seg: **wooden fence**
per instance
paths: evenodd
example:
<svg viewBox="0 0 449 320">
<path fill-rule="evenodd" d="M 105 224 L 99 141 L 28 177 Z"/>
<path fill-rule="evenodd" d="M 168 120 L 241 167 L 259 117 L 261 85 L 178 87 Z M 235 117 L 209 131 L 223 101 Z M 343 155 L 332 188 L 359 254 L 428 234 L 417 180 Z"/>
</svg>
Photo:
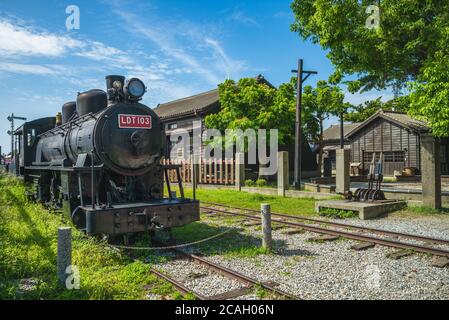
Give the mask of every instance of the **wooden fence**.
<svg viewBox="0 0 449 320">
<path fill-rule="evenodd" d="M 206 184 L 227 185 L 235 185 L 235 160 L 231 159 L 227 160 L 217 160 L 211 159 L 209 160 L 201 160 L 197 167 L 199 168 L 198 179 L 198 183 Z M 190 161 L 184 160 L 175 160 L 165 159 L 161 162 L 164 164 L 180 164 L 180 174 L 183 182 L 188 183 L 192 183 L 192 166 Z M 170 182 L 176 182 L 177 179 L 175 170 L 169 170 L 169 176 Z"/>
</svg>

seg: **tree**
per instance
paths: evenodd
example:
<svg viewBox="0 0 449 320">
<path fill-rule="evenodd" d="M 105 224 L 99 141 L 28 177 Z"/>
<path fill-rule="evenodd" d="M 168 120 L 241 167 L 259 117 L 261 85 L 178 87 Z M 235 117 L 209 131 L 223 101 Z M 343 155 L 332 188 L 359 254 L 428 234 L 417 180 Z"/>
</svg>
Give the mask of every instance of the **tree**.
<svg viewBox="0 0 449 320">
<path fill-rule="evenodd" d="M 205 119 L 206 127 L 218 129 L 222 131 L 229 129 L 238 129 L 245 130 L 251 128 L 256 130 L 260 128 L 265 129 L 278 129 L 279 143 L 286 144 L 294 141 L 295 98 L 295 93 L 294 86 L 290 83 L 281 84 L 278 89 L 272 87 L 253 78 L 242 78 L 237 83 L 233 80 L 227 80 L 218 86 L 219 90 L 219 98 L 221 109 L 219 113 L 208 115 Z"/>
<path fill-rule="evenodd" d="M 296 77 L 292 77 L 290 82 L 281 84 L 278 89 L 271 87 L 252 78 L 243 78 L 237 82 L 230 79 L 219 85 L 219 98 L 221 109 L 219 113 L 208 115 L 205 119 L 205 126 L 223 131 L 227 129 L 238 129 L 245 130 L 251 128 L 256 130 L 260 128 L 267 129 L 278 129 L 279 143 L 283 144 L 294 143 L 295 139 L 296 91 Z M 317 83 L 316 88 L 305 86 L 303 90 L 302 111 L 302 124 L 304 136 L 310 141 L 320 146 L 319 159 L 319 165 L 322 161 L 323 135 L 323 121 L 330 115 L 339 115 L 347 110 L 351 106 L 344 102 L 344 95 L 340 87 L 333 85 L 322 80 Z"/>
<path fill-rule="evenodd" d="M 295 15 L 295 21 L 290 28 L 302 37 L 320 45 L 328 52 L 328 56 L 336 69 L 332 79 L 338 81 L 350 75 L 357 76 L 356 80 L 348 82 L 349 90 L 353 92 L 375 89 L 383 89 L 389 86 L 398 89 L 406 87 L 412 81 L 411 114 L 426 120 L 436 136 L 449 134 L 449 116 L 447 112 L 449 105 L 449 90 L 446 85 L 449 79 L 447 65 L 449 58 L 447 47 L 449 36 L 449 1 L 431 0 L 426 1 L 416 0 L 384 0 L 376 2 L 380 8 L 380 27 L 376 29 L 368 29 L 365 24 L 369 15 L 366 11 L 368 5 L 374 4 L 372 0 L 294 0 L 291 7 Z"/>
<path fill-rule="evenodd" d="M 319 125 L 316 131 L 309 130 L 311 135 L 311 141 L 312 141 L 319 146 L 318 163 L 320 170 L 321 169 L 323 154 L 323 136 L 324 128 L 323 124 L 325 119 L 332 115 L 340 116 L 344 112 L 351 106 L 345 103 L 344 102 L 344 95 L 340 87 L 327 83 L 326 81 L 320 80 L 317 84 L 316 88 L 309 86 L 304 87 L 303 100 L 303 108 L 305 113 L 308 117 L 313 119 L 310 123 Z"/>
<path fill-rule="evenodd" d="M 411 97 L 410 114 L 427 122 L 432 131 L 435 136 L 448 136 L 449 132 L 449 56 L 448 52 L 436 54 L 435 60 L 428 64 L 423 68 L 423 72 L 416 83 L 411 86 L 413 90 Z"/>
<path fill-rule="evenodd" d="M 406 112 L 408 111 L 410 103 L 410 96 L 401 96 L 385 102 L 382 102 L 380 97 L 374 100 L 365 101 L 363 104 L 360 104 L 351 108 L 351 111 L 345 114 L 345 120 L 351 122 L 363 122 L 379 110 L 391 111 Z"/>
</svg>

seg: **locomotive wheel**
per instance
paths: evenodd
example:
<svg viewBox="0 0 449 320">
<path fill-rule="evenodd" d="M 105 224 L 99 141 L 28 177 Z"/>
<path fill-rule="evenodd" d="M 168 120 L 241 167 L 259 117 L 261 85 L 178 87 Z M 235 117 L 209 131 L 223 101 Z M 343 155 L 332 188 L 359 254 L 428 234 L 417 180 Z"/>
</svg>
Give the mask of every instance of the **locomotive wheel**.
<svg viewBox="0 0 449 320">
<path fill-rule="evenodd" d="M 78 229 L 84 229 L 86 225 L 86 218 L 84 213 L 81 208 L 82 207 L 76 207 L 71 216 L 72 220 L 72 221 Z"/>
</svg>

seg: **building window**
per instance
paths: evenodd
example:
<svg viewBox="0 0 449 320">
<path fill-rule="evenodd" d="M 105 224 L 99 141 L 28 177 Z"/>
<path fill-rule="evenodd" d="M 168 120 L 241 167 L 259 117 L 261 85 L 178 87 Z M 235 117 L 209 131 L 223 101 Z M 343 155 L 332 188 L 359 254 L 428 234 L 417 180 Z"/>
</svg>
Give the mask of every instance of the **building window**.
<svg viewBox="0 0 449 320">
<path fill-rule="evenodd" d="M 384 162 L 404 162 L 405 160 L 405 152 L 403 151 L 384 151 L 386 152 L 382 152 L 383 156 Z M 366 162 L 371 162 L 373 157 L 373 152 L 365 152 L 364 154 L 363 161 Z M 375 159 L 375 161 L 378 161 L 380 156 L 380 152 L 376 152 Z"/>
<path fill-rule="evenodd" d="M 168 129 L 176 129 L 178 127 L 177 124 L 178 123 L 170 123 L 172 124 L 168 124 Z"/>
</svg>

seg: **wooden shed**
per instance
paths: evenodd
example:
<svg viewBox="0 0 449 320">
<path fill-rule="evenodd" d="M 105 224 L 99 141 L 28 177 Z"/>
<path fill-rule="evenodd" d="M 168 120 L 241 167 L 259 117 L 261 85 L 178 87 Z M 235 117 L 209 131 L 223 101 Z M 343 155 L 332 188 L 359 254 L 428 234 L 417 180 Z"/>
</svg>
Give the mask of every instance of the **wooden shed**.
<svg viewBox="0 0 449 320">
<path fill-rule="evenodd" d="M 366 174 L 375 151 L 377 160 L 381 151 L 384 158 L 384 174 L 391 176 L 397 171 L 401 172 L 406 168 L 410 168 L 419 172 L 421 168 L 420 145 L 420 134 L 429 131 L 427 125 L 423 122 L 412 118 L 404 113 L 380 110 L 345 135 L 350 144 L 352 163 L 361 163 L 363 173 Z M 447 138 L 440 140 L 441 174 L 449 174 L 448 158 L 449 147 Z"/>
</svg>

